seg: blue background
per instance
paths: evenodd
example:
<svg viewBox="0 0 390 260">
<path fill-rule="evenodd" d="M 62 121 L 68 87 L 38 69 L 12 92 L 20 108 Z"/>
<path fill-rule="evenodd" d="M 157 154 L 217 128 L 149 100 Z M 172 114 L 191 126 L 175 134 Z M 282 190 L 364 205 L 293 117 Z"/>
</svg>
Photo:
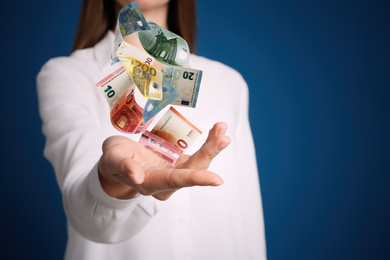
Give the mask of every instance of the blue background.
<svg viewBox="0 0 390 260">
<path fill-rule="evenodd" d="M 199 29 L 198 54 L 224 62 L 242 73 L 250 87 L 250 118 L 256 146 L 264 208 L 268 259 L 390 259 L 390 220 L 389 199 L 390 195 L 389 142 L 389 116 L 390 58 L 389 1 L 330 0 L 266 1 L 198 0 Z M 52 168 L 42 155 L 44 143 L 38 111 L 35 78 L 41 66 L 51 57 L 68 55 L 71 49 L 81 5 L 79 1 L 2 1 L 0 8 L 2 97 L 1 108 L 1 135 L 2 143 L 0 195 L 1 217 L 1 255 L 14 256 L 7 259 L 62 259 L 66 240 L 66 224 L 61 199 Z"/>
</svg>

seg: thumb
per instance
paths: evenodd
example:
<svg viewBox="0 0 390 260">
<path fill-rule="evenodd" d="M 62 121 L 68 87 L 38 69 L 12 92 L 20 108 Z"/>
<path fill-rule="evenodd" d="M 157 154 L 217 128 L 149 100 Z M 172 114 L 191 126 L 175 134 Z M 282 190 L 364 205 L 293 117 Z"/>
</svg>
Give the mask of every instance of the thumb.
<svg viewBox="0 0 390 260">
<path fill-rule="evenodd" d="M 113 138 L 109 138 L 104 142 L 103 147 L 103 154 L 99 163 L 99 169 L 100 173 L 104 176 L 120 182 L 127 185 L 132 186 L 135 184 L 141 184 L 144 180 L 144 169 L 140 164 L 137 156 L 137 152 L 136 147 L 138 146 L 133 147 L 132 143 L 127 143 L 127 139 L 125 139 L 118 137 Z"/>
<path fill-rule="evenodd" d="M 189 159 L 178 167 L 182 168 L 203 169 L 208 169 L 209 166 L 214 158 L 224 149 L 229 145 L 231 141 L 230 137 L 225 134 L 227 130 L 227 124 L 223 122 L 218 122 L 220 123 L 216 123 L 210 131 L 208 137 L 206 141 L 202 146 L 196 153 L 189 157 Z"/>
<path fill-rule="evenodd" d="M 136 155 L 133 155 L 132 158 L 127 158 L 122 161 L 122 165 L 123 169 L 122 171 L 122 175 L 126 176 L 132 183 L 137 184 L 141 184 L 144 182 L 145 176 L 144 169 L 138 161 Z"/>
</svg>

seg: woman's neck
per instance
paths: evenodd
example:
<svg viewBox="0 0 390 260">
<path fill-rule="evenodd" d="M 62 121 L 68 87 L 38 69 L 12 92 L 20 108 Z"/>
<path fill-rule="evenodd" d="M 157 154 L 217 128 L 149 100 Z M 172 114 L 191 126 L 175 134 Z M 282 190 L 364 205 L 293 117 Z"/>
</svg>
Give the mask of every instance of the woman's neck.
<svg viewBox="0 0 390 260">
<path fill-rule="evenodd" d="M 152 21 L 162 27 L 166 29 L 168 29 L 168 22 L 167 24 L 168 18 L 168 5 L 162 5 L 162 6 L 147 10 L 143 10 L 142 12 L 144 16 L 147 21 Z"/>
</svg>

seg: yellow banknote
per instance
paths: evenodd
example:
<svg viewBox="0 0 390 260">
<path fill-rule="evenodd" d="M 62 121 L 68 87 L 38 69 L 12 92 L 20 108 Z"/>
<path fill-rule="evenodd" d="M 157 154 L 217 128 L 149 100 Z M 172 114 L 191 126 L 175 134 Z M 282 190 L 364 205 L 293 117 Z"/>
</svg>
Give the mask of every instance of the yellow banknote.
<svg viewBox="0 0 390 260">
<path fill-rule="evenodd" d="M 126 70 L 143 96 L 147 98 L 157 100 L 161 100 L 163 96 L 162 93 L 163 93 L 162 78 L 163 76 L 161 71 L 157 69 L 146 63 L 140 61 L 132 57 L 124 56 L 120 56 L 122 57 L 118 57 Z"/>
</svg>

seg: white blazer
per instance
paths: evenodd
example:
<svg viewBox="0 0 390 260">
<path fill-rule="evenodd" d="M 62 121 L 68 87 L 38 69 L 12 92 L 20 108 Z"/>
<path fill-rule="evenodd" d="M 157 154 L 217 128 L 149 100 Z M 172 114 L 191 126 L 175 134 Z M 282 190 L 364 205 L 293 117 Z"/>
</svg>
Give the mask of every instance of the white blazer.
<svg viewBox="0 0 390 260">
<path fill-rule="evenodd" d="M 225 121 L 228 125 L 227 133 L 232 139 L 231 145 L 215 158 L 209 169 L 224 178 L 224 185 L 217 187 L 193 187 L 179 190 L 169 199 L 163 202 L 144 195 L 132 200 L 118 200 L 107 195 L 101 188 L 97 171 L 97 163 L 102 152 L 101 145 L 106 138 L 113 135 L 123 135 L 111 126 L 108 104 L 95 85 L 99 81 L 115 68 L 110 65 L 110 53 L 112 48 L 114 35 L 110 31 L 101 41 L 92 48 L 75 51 L 70 57 L 60 57 L 49 60 L 42 68 L 37 78 L 37 84 L 40 114 L 43 121 L 43 132 L 46 137 L 45 156 L 53 165 L 58 183 L 63 196 L 63 203 L 68 220 L 68 241 L 65 259 L 107 260 L 136 259 L 144 260 L 163 259 L 211 259 L 266 259 L 266 250 L 262 207 L 254 145 L 248 118 L 248 89 L 246 83 L 238 72 L 221 63 L 191 54 L 189 67 L 204 70 L 196 108 L 174 107 L 191 122 L 204 132 L 187 152 L 192 155 L 205 141 L 209 130 L 217 121 Z M 140 135 L 125 135 L 138 142 Z M 158 121 L 156 117 L 150 128 Z"/>
</svg>

